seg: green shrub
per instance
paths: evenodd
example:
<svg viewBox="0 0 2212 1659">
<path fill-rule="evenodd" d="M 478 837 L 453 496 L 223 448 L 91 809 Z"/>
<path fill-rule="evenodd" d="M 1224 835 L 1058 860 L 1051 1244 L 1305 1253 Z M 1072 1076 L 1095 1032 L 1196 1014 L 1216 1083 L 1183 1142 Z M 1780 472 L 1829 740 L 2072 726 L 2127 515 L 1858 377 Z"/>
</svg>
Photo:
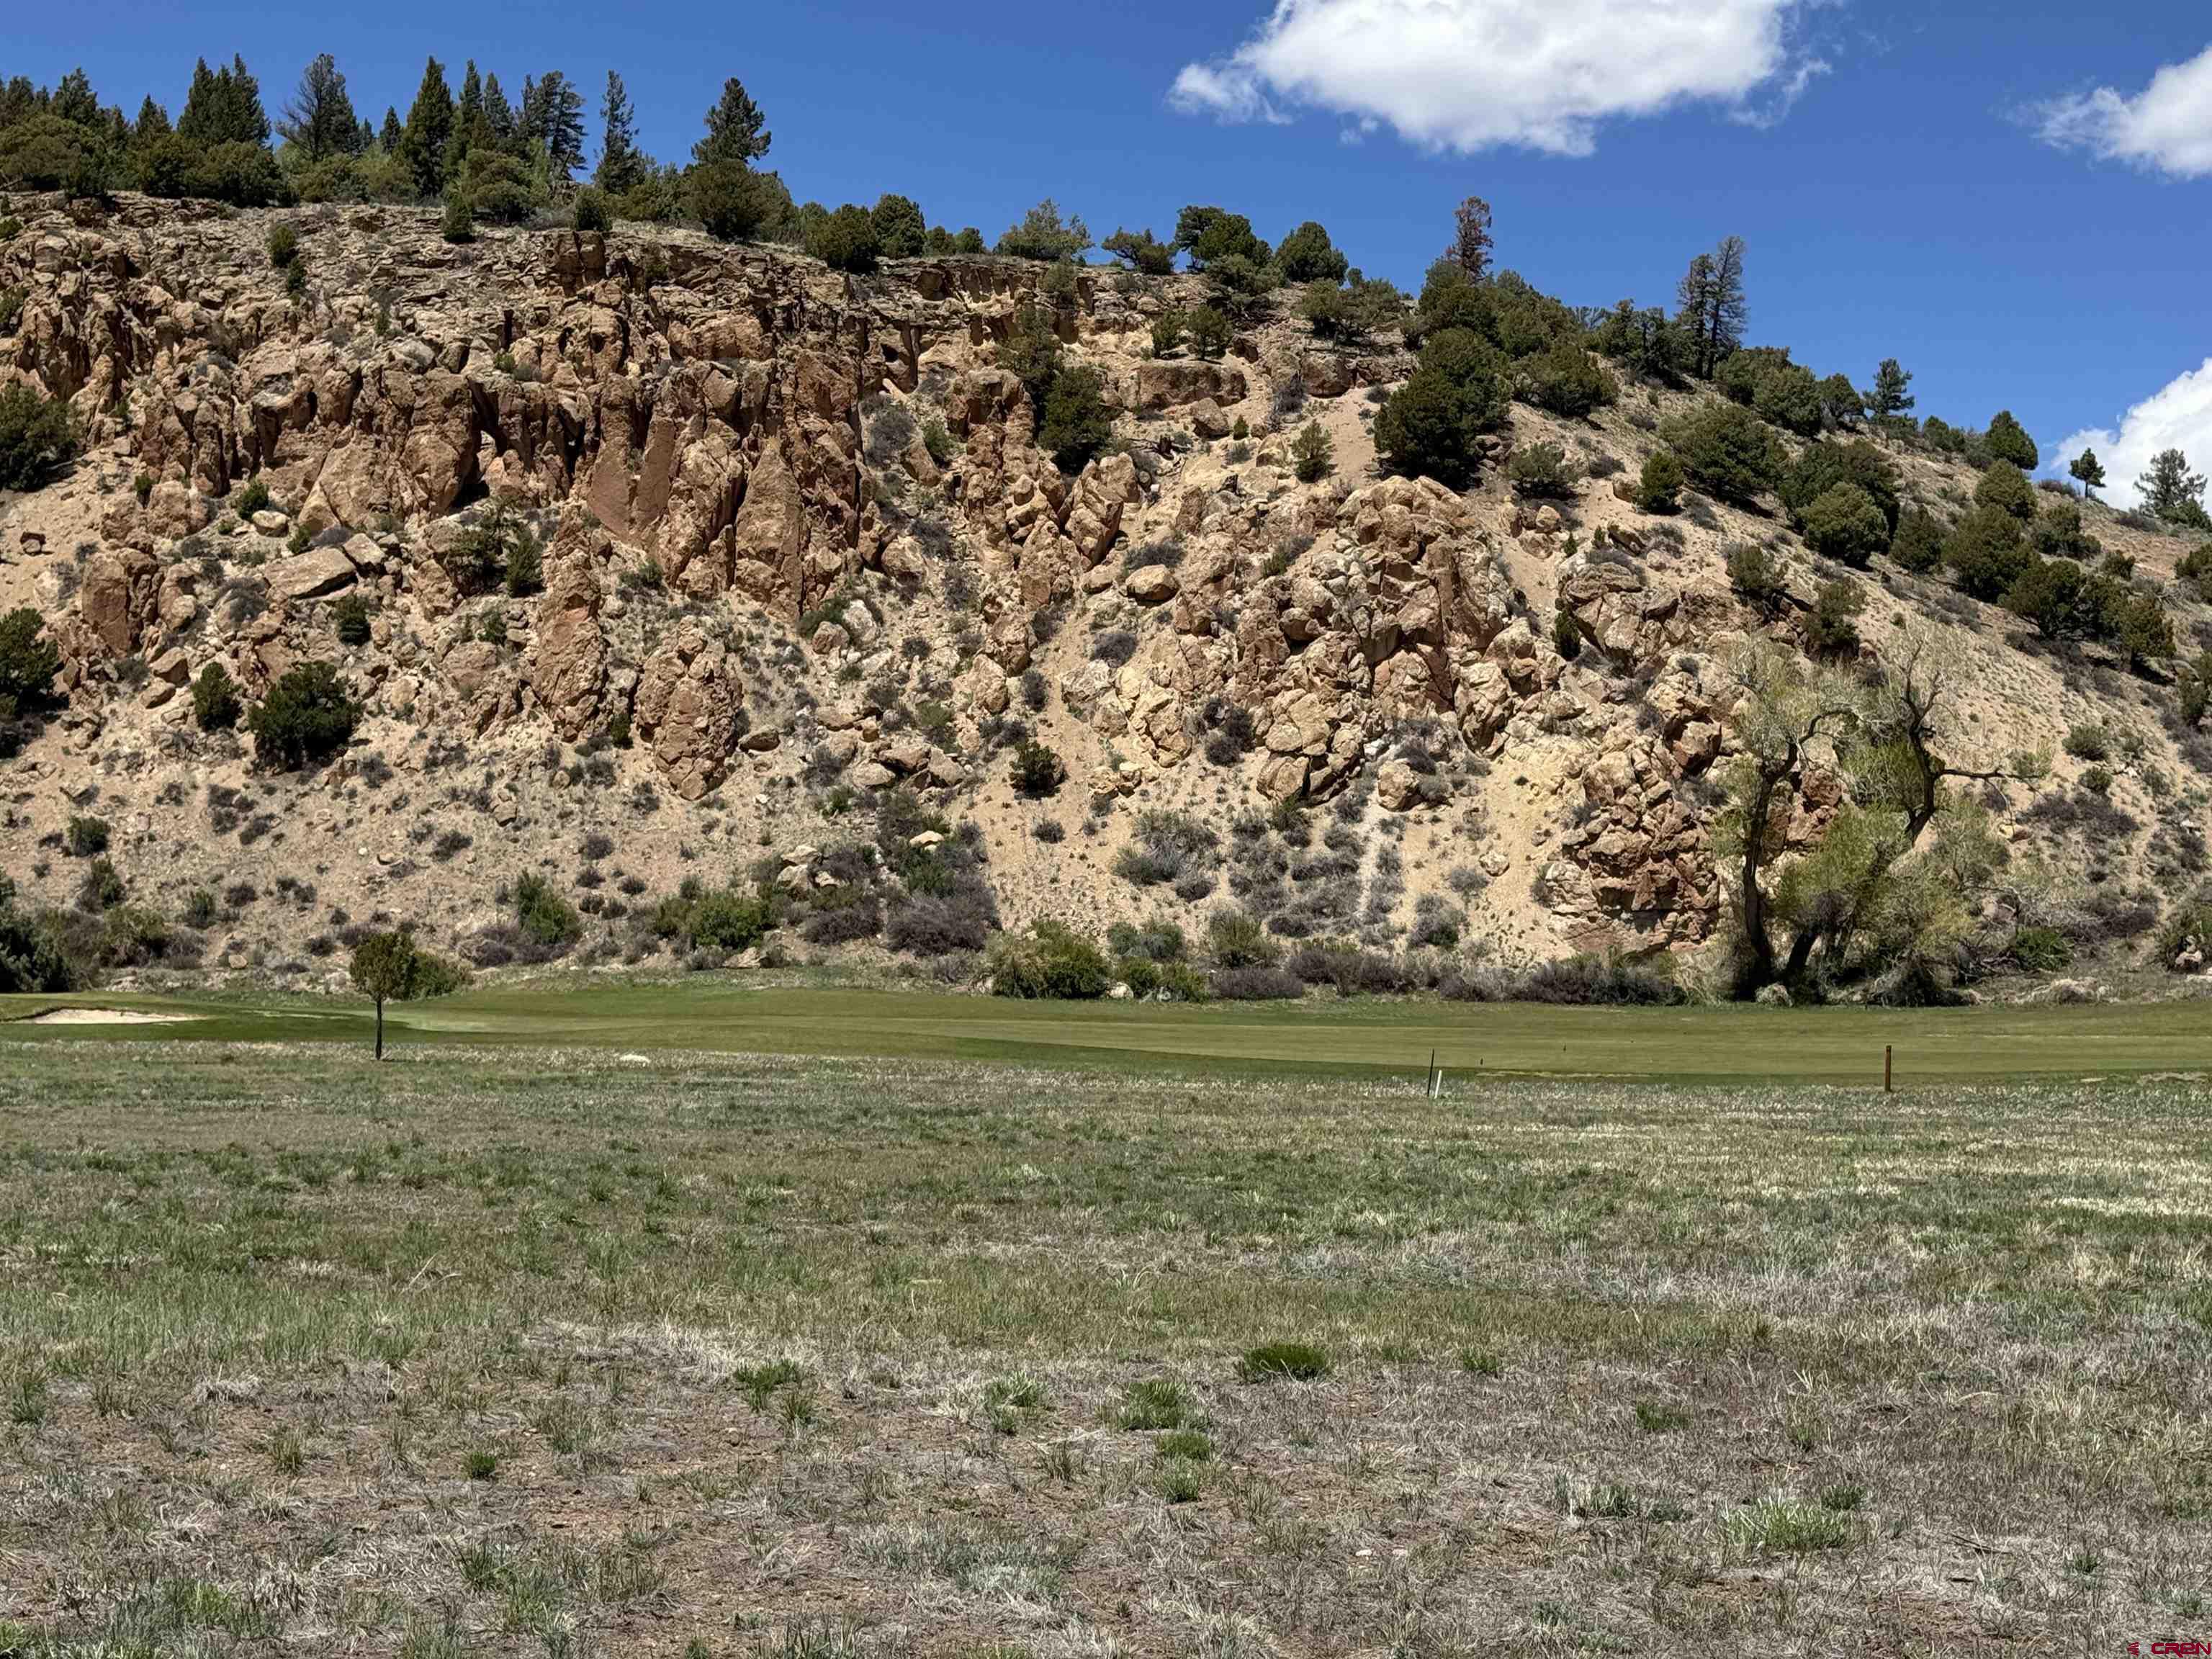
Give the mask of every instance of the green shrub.
<svg viewBox="0 0 2212 1659">
<path fill-rule="evenodd" d="M 1207 947 L 1212 961 L 1218 969 L 1234 969 L 1273 966 L 1279 957 L 1279 948 L 1267 934 L 1262 919 L 1249 911 L 1235 908 L 1222 908 L 1212 912 L 1207 921 Z"/>
<path fill-rule="evenodd" d="M 64 842 L 71 856 L 89 857 L 106 852 L 111 842 L 110 826 L 104 819 L 86 816 L 73 816 L 68 823 Z"/>
<path fill-rule="evenodd" d="M 1955 526 L 1944 544 L 1943 559 L 1954 572 L 1962 589 L 1974 598 L 1993 602 L 2001 599 L 2035 556 L 2027 544 L 2019 520 L 2000 507 L 1978 507 Z"/>
<path fill-rule="evenodd" d="M 0 707 L 22 707 L 43 702 L 51 697 L 53 680 L 59 672 L 63 663 L 58 647 L 44 635 L 45 622 L 38 611 L 27 606 L 16 608 L 0 618 Z"/>
<path fill-rule="evenodd" d="M 776 173 L 757 172 L 738 161 L 723 159 L 692 168 L 688 186 L 692 210 L 710 235 L 725 241 L 749 240 L 778 224 L 793 211 L 790 193 Z"/>
<path fill-rule="evenodd" d="M 1556 443 L 1541 442 L 1516 449 L 1509 459 L 1507 473 L 1516 494 L 1534 498 L 1570 499 L 1575 495 L 1579 477 L 1563 447 Z"/>
<path fill-rule="evenodd" d="M 1048 387 L 1037 429 L 1036 444 L 1053 456 L 1062 473 L 1077 473 L 1111 441 L 1113 412 L 1104 400 L 1100 372 L 1087 366 L 1062 366 L 1054 373 Z"/>
<path fill-rule="evenodd" d="M 581 936 L 581 919 L 547 878 L 535 872 L 526 872 L 517 878 L 513 890 L 513 903 L 517 924 L 525 934 L 539 945 L 551 949 L 565 946 Z"/>
<path fill-rule="evenodd" d="M 1298 1341 L 1276 1341 L 1255 1346 L 1247 1351 L 1238 1362 L 1238 1376 L 1248 1383 L 1279 1380 L 1313 1381 L 1327 1376 L 1333 1368 L 1326 1352 L 1313 1345 Z"/>
<path fill-rule="evenodd" d="M 513 597 L 527 597 L 539 592 L 543 586 L 543 553 L 535 533 L 526 524 L 519 527 L 509 547 L 505 562 L 504 582 L 507 592 Z"/>
<path fill-rule="evenodd" d="M 288 770 L 321 762 L 344 747 L 352 736 L 362 711 L 350 697 L 349 688 L 331 664 L 313 660 L 294 667 L 275 683 L 266 698 L 252 713 L 246 723 L 255 742 L 257 758 L 264 764 Z"/>
<path fill-rule="evenodd" d="M 693 947 L 729 953 L 739 952 L 759 945 L 773 927 L 774 913 L 769 901 L 759 894 L 731 888 L 703 895 L 690 909 L 685 930 L 687 940 Z"/>
<path fill-rule="evenodd" d="M 1468 330 L 1449 328 L 1428 337 L 1413 375 L 1384 404 L 1374 424 L 1376 451 L 1398 471 L 1430 477 L 1456 489 L 1471 478 L 1480 465 L 1480 438 L 1505 423 L 1510 406 L 1510 375 L 1506 363 L 1494 347 Z"/>
<path fill-rule="evenodd" d="M 1212 306 L 1205 306 L 1190 313 L 1188 319 L 1188 333 L 1192 351 L 1202 361 L 1218 362 L 1227 350 L 1234 337 L 1234 327 L 1228 317 Z"/>
<path fill-rule="evenodd" d="M 1081 218 L 1070 215 L 1064 219 L 1053 199 L 1048 198 L 1031 209 L 999 239 L 995 250 L 999 253 L 1045 263 L 1076 258 L 1092 244 L 1090 234 Z"/>
<path fill-rule="evenodd" d="M 874 242 L 879 257 L 885 258 L 909 258 L 922 253 L 927 231 L 926 217 L 917 204 L 902 195 L 886 193 L 879 198 L 870 214 Z"/>
<path fill-rule="evenodd" d="M 1301 483 L 1312 483 L 1328 477 L 1334 470 L 1334 441 L 1316 419 L 1302 428 L 1291 448 L 1294 474 Z"/>
<path fill-rule="evenodd" d="M 192 704 L 196 725 L 204 732 L 224 731 L 235 727 L 242 709 L 234 682 L 221 661 L 210 661 L 204 667 L 192 684 Z"/>
<path fill-rule="evenodd" d="M 48 399 L 28 384 L 19 382 L 0 389 L 0 489 L 33 490 L 45 483 L 52 471 L 75 455 L 76 439 L 66 406 L 60 399 Z"/>
<path fill-rule="evenodd" d="M 1777 486 L 1781 462 L 1780 448 L 1768 426 L 1751 410 L 1732 404 L 1719 404 L 1676 420 L 1667 428 L 1666 437 L 1692 486 L 1718 501 L 1744 507 L 1755 506 L 1759 497 Z"/>
<path fill-rule="evenodd" d="M 2001 410 L 1991 421 L 1984 439 L 1989 454 L 1999 461 L 2008 463 L 2024 473 L 2034 471 L 2039 464 L 2039 452 L 2033 439 L 2027 434 L 2009 410 Z"/>
<path fill-rule="evenodd" d="M 1562 339 L 1518 365 L 1522 392 L 1528 401 L 1551 412 L 1571 417 L 1586 417 L 1599 407 L 1613 404 L 1618 398 L 1618 386 L 1613 376 L 1579 343 Z"/>
<path fill-rule="evenodd" d="M 76 896 L 77 908 L 89 914 L 112 910 L 122 904 L 126 896 L 125 886 L 112 861 L 104 856 L 94 858 L 88 866 Z"/>
<path fill-rule="evenodd" d="M 1732 587 L 1749 605 L 1765 612 L 1775 609 L 1787 591 L 1782 565 L 1765 547 L 1751 542 L 1736 542 L 1725 550 L 1726 566 Z"/>
<path fill-rule="evenodd" d="M 2033 489 L 2021 471 L 2009 463 L 2001 460 L 1990 466 L 1976 488 L 1974 501 L 1978 507 L 1999 508 L 2025 523 L 2035 518 L 2037 507 Z"/>
<path fill-rule="evenodd" d="M 1563 660 L 1572 661 L 1579 658 L 1584 640 L 1579 622 L 1571 610 L 1562 605 L 1555 608 L 1552 633 L 1555 649 Z"/>
<path fill-rule="evenodd" d="M 1814 655 L 1839 655 L 1855 652 L 1861 644 L 1856 619 L 1864 610 L 1865 599 L 1856 583 L 1839 580 L 1821 582 L 1817 592 L 1814 609 L 1806 623 L 1807 649 Z"/>
<path fill-rule="evenodd" d="M 1024 738 L 1017 747 L 1010 768 L 1009 779 L 1017 793 L 1028 799 L 1040 799 L 1055 793 L 1066 777 L 1066 767 L 1055 751 L 1042 742 L 1033 738 Z"/>
<path fill-rule="evenodd" d="M 1671 514 L 1680 510 L 1681 492 L 1686 482 L 1681 465 L 1670 450 L 1659 449 L 1647 459 L 1640 472 L 1635 502 L 1644 512 L 1656 514 Z"/>
<path fill-rule="evenodd" d="M 1891 544 L 1891 556 L 1904 568 L 1915 574 L 1927 574 L 1942 564 L 1943 555 L 1944 533 L 1940 521 L 1926 511 L 1913 509 L 1903 514 Z"/>
<path fill-rule="evenodd" d="M 340 646 L 365 646 L 369 641 L 369 601 L 360 592 L 349 592 L 329 610 L 331 633 L 337 633 Z"/>
<path fill-rule="evenodd" d="M 1856 483 L 1840 482 L 1807 505 L 1802 519 L 1807 544 L 1818 554 L 1863 568 L 1889 545 L 1889 526 L 1875 499 Z"/>
<path fill-rule="evenodd" d="M 441 235 L 449 244 L 462 244 L 472 241 L 476 234 L 473 207 L 466 193 L 457 189 L 447 193 L 441 222 Z"/>
<path fill-rule="evenodd" d="M 1811 505 L 1834 488 L 1846 484 L 1857 488 L 1880 508 L 1884 520 L 1883 542 L 1887 545 L 1899 520 L 1899 474 L 1892 461 L 1875 445 L 1858 440 L 1850 443 L 1820 442 L 1808 444 L 1781 479 L 1777 491 L 1793 523 L 1802 530 Z"/>
<path fill-rule="evenodd" d="M 1113 983 L 1109 964 L 1095 943 L 1058 921 L 1042 919 L 1033 923 L 1027 935 L 1001 933 L 990 941 L 989 959 L 994 995 L 1028 1000 L 1094 1000 L 1103 997 Z"/>
<path fill-rule="evenodd" d="M 2006 610 L 2030 622 L 2044 638 L 2055 640 L 2093 631 L 2098 619 L 2091 587 L 2081 566 L 2069 559 L 2045 559 L 2031 552 L 2026 565 L 2006 590 L 2001 601 Z"/>
<path fill-rule="evenodd" d="M 1156 357 L 1166 357 L 1181 349 L 1186 340 L 1188 331 L 1188 318 L 1182 311 L 1171 309 L 1164 313 L 1152 322 L 1151 331 L 1152 355 Z"/>
<path fill-rule="evenodd" d="M 271 503 L 270 493 L 264 481 L 258 477 L 255 477 L 239 490 L 230 504 L 231 510 L 240 520 L 249 520 L 254 514 L 268 508 Z"/>
<path fill-rule="evenodd" d="M 812 225 L 805 237 L 805 251 L 836 270 L 855 273 L 872 271 L 877 267 L 878 249 L 873 220 L 866 209 L 848 203 Z"/>
<path fill-rule="evenodd" d="M 2024 970 L 2041 973 L 2059 971 L 2070 965 L 2074 957 L 2070 945 L 2063 935 L 2049 927 L 2030 926 L 2020 928 L 2014 936 L 2009 951 L 2015 963 Z"/>
<path fill-rule="evenodd" d="M 266 236 L 266 250 L 271 267 L 282 270 L 292 264 L 299 254 L 299 237 L 296 227 L 289 221 L 280 221 L 270 227 Z"/>
<path fill-rule="evenodd" d="M 605 234 L 612 230 L 613 216 L 607 197 L 597 186 L 586 185 L 579 191 L 572 208 L 572 226 L 575 231 Z"/>
</svg>

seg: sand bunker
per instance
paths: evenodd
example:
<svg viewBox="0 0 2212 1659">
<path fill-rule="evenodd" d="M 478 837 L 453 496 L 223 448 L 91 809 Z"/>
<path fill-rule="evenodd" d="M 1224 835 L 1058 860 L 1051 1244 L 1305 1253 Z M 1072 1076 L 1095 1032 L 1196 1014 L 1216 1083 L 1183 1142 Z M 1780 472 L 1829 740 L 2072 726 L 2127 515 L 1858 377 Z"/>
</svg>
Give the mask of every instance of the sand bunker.
<svg viewBox="0 0 2212 1659">
<path fill-rule="evenodd" d="M 52 1009 L 35 1016 L 27 1023 L 41 1024 L 139 1024 L 187 1022 L 191 1017 L 179 1014 L 83 1007 Z"/>
</svg>

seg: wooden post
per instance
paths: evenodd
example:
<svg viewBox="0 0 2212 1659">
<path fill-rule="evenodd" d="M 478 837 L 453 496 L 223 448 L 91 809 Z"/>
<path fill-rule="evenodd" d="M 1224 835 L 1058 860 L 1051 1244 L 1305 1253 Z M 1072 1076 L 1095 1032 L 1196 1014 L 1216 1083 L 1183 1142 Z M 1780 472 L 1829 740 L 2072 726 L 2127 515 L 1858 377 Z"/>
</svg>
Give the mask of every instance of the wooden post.
<svg viewBox="0 0 2212 1659">
<path fill-rule="evenodd" d="M 1893 1045 L 1885 1044 L 1884 1072 L 1884 1091 L 1887 1094 L 1893 1091 Z"/>
</svg>

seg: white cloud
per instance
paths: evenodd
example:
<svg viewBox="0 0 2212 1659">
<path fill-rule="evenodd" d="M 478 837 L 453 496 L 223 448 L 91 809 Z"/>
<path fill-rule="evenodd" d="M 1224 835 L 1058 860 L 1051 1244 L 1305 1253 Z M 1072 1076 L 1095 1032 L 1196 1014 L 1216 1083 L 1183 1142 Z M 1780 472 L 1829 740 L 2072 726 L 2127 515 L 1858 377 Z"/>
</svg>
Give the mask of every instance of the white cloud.
<svg viewBox="0 0 2212 1659">
<path fill-rule="evenodd" d="M 1370 124 L 1388 123 L 1411 143 L 1468 152 L 1509 144 L 1571 157 L 1591 154 L 1604 119 L 1656 114 L 1686 102 L 1711 101 L 1756 125 L 1777 120 L 1826 64 L 1791 52 L 1785 29 L 1795 13 L 1828 0 L 1279 0 L 1250 40 L 1227 57 L 1184 66 L 1170 94 L 1175 108 L 1230 120 L 1283 120 L 1289 107 L 1311 106 Z"/>
<path fill-rule="evenodd" d="M 2057 147 L 2085 149 L 2103 159 L 2122 161 L 2188 179 L 2212 175 L 2212 46 L 2186 63 L 2160 67 L 2145 90 L 2131 97 L 2107 86 L 2045 104 L 2035 111 L 2044 140 Z"/>
<path fill-rule="evenodd" d="M 2081 430 L 2058 445 L 2053 470 L 2063 475 L 2065 465 L 2086 448 L 2094 448 L 2109 480 L 2103 496 L 2121 508 L 2136 506 L 2141 499 L 2135 483 L 2157 453 L 2179 447 L 2191 459 L 2194 471 L 2205 471 L 2212 459 L 2212 357 L 2199 368 L 2181 375 L 2148 398 L 2127 410 L 2117 428 Z"/>
</svg>

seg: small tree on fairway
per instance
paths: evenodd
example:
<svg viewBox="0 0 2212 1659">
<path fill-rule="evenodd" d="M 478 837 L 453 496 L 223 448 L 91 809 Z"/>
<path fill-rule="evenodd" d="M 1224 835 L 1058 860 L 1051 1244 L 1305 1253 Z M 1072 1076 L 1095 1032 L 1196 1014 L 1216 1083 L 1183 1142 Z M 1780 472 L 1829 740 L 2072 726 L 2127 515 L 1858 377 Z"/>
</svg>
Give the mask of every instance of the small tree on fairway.
<svg viewBox="0 0 2212 1659">
<path fill-rule="evenodd" d="M 2105 470 L 2093 449 L 2086 449 L 2069 464 L 2069 474 L 2082 486 L 2085 495 L 2094 498 L 2095 490 L 2102 487 L 2106 482 Z"/>
<path fill-rule="evenodd" d="M 395 931 L 369 935 L 356 947 L 349 967 L 350 980 L 357 990 L 372 998 L 375 1004 L 374 1058 L 380 1062 L 384 1044 L 384 1010 L 386 1000 L 406 1000 L 416 994 L 421 974 L 422 958 L 408 928 L 402 927 Z"/>
</svg>

